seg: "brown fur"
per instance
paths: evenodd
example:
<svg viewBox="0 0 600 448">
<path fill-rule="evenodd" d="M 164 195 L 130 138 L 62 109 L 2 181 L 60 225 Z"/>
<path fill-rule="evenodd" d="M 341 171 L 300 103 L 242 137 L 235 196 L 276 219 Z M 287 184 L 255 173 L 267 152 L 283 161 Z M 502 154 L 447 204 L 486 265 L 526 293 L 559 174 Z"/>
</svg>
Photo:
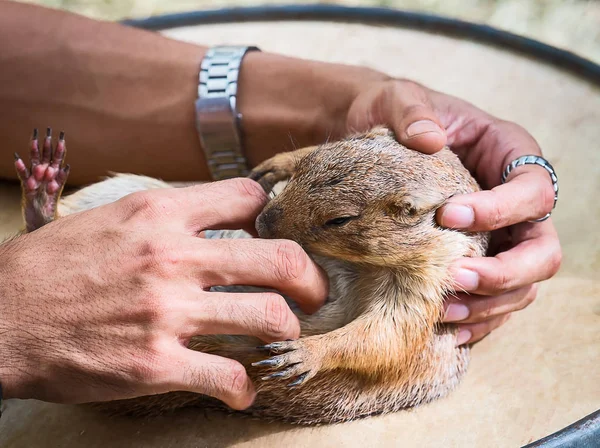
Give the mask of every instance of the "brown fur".
<svg viewBox="0 0 600 448">
<path fill-rule="evenodd" d="M 324 267 L 330 278 L 330 295 L 326 304 L 315 315 L 305 315 L 291 304 L 301 323 L 303 336 L 298 340 L 275 344 L 273 352 L 283 363 L 280 369 L 251 366 L 269 355 L 255 348 L 261 341 L 244 336 L 197 336 L 189 343 L 192 349 L 236 359 L 246 366 L 258 389 L 256 403 L 244 413 L 259 417 L 306 424 L 338 422 L 369 415 L 390 412 L 427 402 L 445 395 L 457 385 L 468 364 L 468 347 L 455 348 L 455 327 L 441 324 L 444 296 L 451 290 L 448 265 L 460 256 L 481 256 L 487 251 L 487 234 L 467 234 L 438 227 L 435 222 L 435 210 L 452 195 L 476 191 L 480 188 L 454 154 L 446 148 L 432 157 L 401 147 L 386 129 L 382 128 L 338 142 L 278 155 L 257 167 L 252 174 L 268 191 L 279 181 L 292 177 L 285 189 L 268 204 L 257 220 L 257 229 L 262 237 L 291 239 L 297 242 Z M 102 404 L 103 408 L 120 413 L 155 414 L 191 405 L 225 407 L 221 403 L 196 394 L 176 392 L 168 394 Z M 67 213 L 78 211 L 77 203 L 89 203 L 92 190 L 85 189 L 65 201 L 70 201 Z M 286 378 L 260 380 L 266 374 L 279 371 L 288 368 Z M 343 225 L 326 224 L 334 218 L 353 216 Z M 304 372 L 304 383 L 290 389 L 288 384 Z M 222 232 L 215 237 L 239 237 L 241 232 Z"/>
</svg>

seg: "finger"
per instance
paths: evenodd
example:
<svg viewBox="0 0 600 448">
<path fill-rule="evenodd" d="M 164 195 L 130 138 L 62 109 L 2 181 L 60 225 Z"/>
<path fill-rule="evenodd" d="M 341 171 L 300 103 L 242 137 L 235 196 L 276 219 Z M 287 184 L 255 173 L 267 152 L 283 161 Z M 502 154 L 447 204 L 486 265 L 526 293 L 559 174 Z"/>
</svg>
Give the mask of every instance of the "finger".
<svg viewBox="0 0 600 448">
<path fill-rule="evenodd" d="M 538 166 L 528 165 L 519 168 L 519 172 L 507 183 L 488 190 L 469 194 L 453 196 L 437 212 L 437 220 L 443 227 L 475 231 L 490 231 L 509 226 L 514 224 L 541 218 L 551 211 L 554 205 L 554 191 L 551 179 L 546 170 Z"/>
<path fill-rule="evenodd" d="M 554 200 L 554 191 L 549 173 L 542 167 L 535 165 L 525 165 L 514 169 L 505 185 L 500 185 L 502 172 L 511 161 L 525 155 L 541 155 L 541 151 L 535 139 L 523 128 L 511 122 L 494 119 L 471 105 L 430 91 L 430 96 L 437 102 L 442 102 L 441 117 L 449 127 L 449 140 L 465 165 L 470 169 L 481 184 L 487 191 L 451 198 L 447 203 L 455 206 L 438 210 L 437 219 L 440 224 L 447 227 L 474 230 L 491 230 L 527 220 L 540 218 L 551 210 Z M 462 116 L 470 116 L 472 120 L 458 120 Z"/>
<path fill-rule="evenodd" d="M 209 292 L 198 300 L 187 302 L 185 317 L 181 319 L 182 336 L 189 337 L 200 334 L 215 334 L 248 335 L 257 337 L 266 342 L 272 342 L 290 339 L 297 339 L 300 335 L 300 325 L 298 320 L 287 304 L 283 297 L 274 293 L 237 293 Z"/>
<path fill-rule="evenodd" d="M 508 321 L 512 314 L 505 314 L 488 320 L 483 322 L 471 324 L 461 324 L 459 327 L 459 331 L 457 337 L 457 345 L 462 345 L 468 343 L 473 343 L 482 339 L 490 333 Z"/>
<path fill-rule="evenodd" d="M 50 127 L 48 127 L 47 130 L 46 135 L 43 146 L 42 160 L 42 164 L 49 164 L 52 156 L 52 137 L 51 135 L 52 131 Z"/>
<path fill-rule="evenodd" d="M 201 254 L 200 262 L 202 279 L 210 286 L 245 285 L 260 286 L 272 288 L 293 299 L 305 313 L 315 313 L 325 301 L 329 291 L 328 277 L 325 273 L 302 249 L 297 243 L 287 240 L 245 239 L 223 240 L 196 240 L 196 254 Z"/>
<path fill-rule="evenodd" d="M 537 293 L 537 285 L 534 284 L 497 296 L 490 297 L 486 296 L 473 296 L 465 294 L 459 294 L 449 297 L 445 304 L 445 311 L 444 322 L 478 323 L 512 312 L 522 310 L 534 301 Z"/>
<path fill-rule="evenodd" d="M 14 161 L 15 168 L 19 179 L 23 184 L 28 179 L 29 175 L 29 173 L 25 164 L 18 154 L 14 152 L 14 156 L 15 162 Z"/>
<path fill-rule="evenodd" d="M 38 165 L 40 164 L 40 156 L 38 140 L 38 128 L 34 128 L 32 138 L 30 142 L 30 149 L 31 171 Z"/>
<path fill-rule="evenodd" d="M 439 119 L 433 109 L 426 91 L 416 83 L 405 81 L 399 81 L 391 91 L 383 111 L 387 116 L 386 123 L 390 124 L 399 142 L 408 147 L 429 154 L 437 152 L 445 146 L 447 138 Z"/>
<path fill-rule="evenodd" d="M 484 295 L 497 295 L 548 279 L 554 275 L 559 269 L 562 255 L 560 245 L 553 224 L 549 220 L 541 223 L 531 224 L 521 224 L 515 227 L 517 234 L 513 235 L 516 245 L 508 251 L 500 253 L 493 257 L 463 258 L 454 263 L 451 269 L 457 289 Z"/>
<path fill-rule="evenodd" d="M 254 221 L 267 202 L 268 198 L 259 184 L 247 178 L 239 178 L 182 188 L 162 189 L 149 190 L 132 194 L 125 197 L 118 203 L 122 208 L 122 214 L 126 219 L 140 216 L 144 219 L 151 218 L 167 218 L 169 223 L 188 233 L 197 234 L 204 230 L 243 229 L 249 231 L 254 231 Z"/>
<path fill-rule="evenodd" d="M 70 172 L 70 165 L 68 164 L 61 168 L 56 178 L 56 183 L 59 188 L 65 185 L 67 179 Z"/>
<path fill-rule="evenodd" d="M 358 131 L 365 131 L 379 125 L 389 126 L 394 132 L 398 141 L 408 147 L 425 153 L 432 154 L 442 149 L 446 143 L 446 133 L 438 117 L 434 111 L 427 91 L 421 86 L 416 83 L 404 80 L 391 80 L 357 97 L 348 113 L 348 124 L 351 129 Z"/>
<path fill-rule="evenodd" d="M 59 138 L 55 149 L 50 167 L 57 171 L 60 166 L 61 168 L 66 152 L 66 147 L 65 134 L 62 130 L 59 135 Z"/>
<path fill-rule="evenodd" d="M 182 346 L 178 345 L 173 354 L 183 361 L 180 366 L 172 369 L 173 375 L 168 388 L 172 390 L 181 390 L 208 395 L 222 401 L 233 409 L 240 410 L 248 408 L 254 401 L 256 394 L 255 389 L 242 364 L 234 360 L 190 350 Z"/>
</svg>

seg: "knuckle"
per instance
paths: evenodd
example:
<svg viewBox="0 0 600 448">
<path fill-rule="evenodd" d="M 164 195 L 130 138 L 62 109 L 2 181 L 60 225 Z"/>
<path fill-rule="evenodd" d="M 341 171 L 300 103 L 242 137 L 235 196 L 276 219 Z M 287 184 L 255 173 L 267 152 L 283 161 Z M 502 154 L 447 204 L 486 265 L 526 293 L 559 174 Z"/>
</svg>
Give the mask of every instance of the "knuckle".
<svg viewBox="0 0 600 448">
<path fill-rule="evenodd" d="M 548 275 L 545 279 L 551 278 L 557 273 L 560 268 L 562 261 L 562 250 L 560 244 L 556 243 L 550 254 L 548 262 Z"/>
<path fill-rule="evenodd" d="M 397 90 L 404 91 L 404 92 L 409 91 L 415 94 L 424 99 L 426 98 L 426 94 L 425 90 L 422 85 L 418 83 L 413 80 L 402 78 L 403 79 L 394 80 L 392 83 L 393 88 Z"/>
<path fill-rule="evenodd" d="M 275 256 L 275 272 L 279 281 L 283 283 L 293 283 L 303 278 L 308 266 L 307 256 L 304 252 L 299 244 L 290 240 L 284 240 L 276 243 Z"/>
<path fill-rule="evenodd" d="M 486 321 L 490 319 L 490 318 L 494 316 L 494 311 L 492 307 L 487 306 L 483 308 L 482 308 L 478 314 L 479 314 L 479 321 Z"/>
<path fill-rule="evenodd" d="M 505 222 L 504 217 L 504 210 L 499 199 L 497 192 L 490 190 L 489 207 L 489 212 L 487 216 L 487 225 L 486 227 L 490 230 L 496 230 L 503 227 Z"/>
<path fill-rule="evenodd" d="M 539 191 L 539 198 L 537 202 L 539 209 L 538 215 L 540 215 L 536 217 L 541 217 L 552 211 L 554 204 L 554 190 L 551 183 L 548 180 L 544 182 L 540 182 L 538 187 Z M 543 173 L 547 178 L 547 173 Z"/>
<path fill-rule="evenodd" d="M 528 306 L 534 302 L 537 296 L 538 287 L 537 284 L 532 284 L 526 294 L 523 301 L 523 306 L 520 308 L 522 309 Z"/>
<path fill-rule="evenodd" d="M 430 109 L 431 101 L 427 91 L 422 85 L 414 81 L 406 79 L 400 79 L 398 80 L 392 80 L 388 85 L 388 91 L 385 93 L 394 95 L 401 100 L 402 108 L 402 116 L 407 117 L 421 116 L 424 118 L 435 118 Z"/>
<path fill-rule="evenodd" d="M 184 260 L 181 252 L 177 250 L 165 239 L 160 240 L 156 239 L 142 241 L 138 250 L 138 256 L 141 266 L 141 271 L 145 272 L 149 272 L 164 278 L 172 277 L 178 267 Z"/>
<path fill-rule="evenodd" d="M 228 368 L 228 387 L 230 392 L 235 396 L 244 395 L 247 390 L 247 374 L 245 368 L 240 364 L 236 362 L 230 364 Z"/>
<path fill-rule="evenodd" d="M 160 295 L 149 292 L 143 296 L 143 297 L 138 303 L 138 309 L 137 314 L 141 316 L 142 321 L 147 324 L 150 324 L 151 328 L 149 330 L 153 332 L 153 333 L 149 335 L 150 341 L 152 341 L 155 334 L 156 326 L 162 324 L 170 313 L 168 302 Z M 152 346 L 152 342 L 147 343 Z"/>
<path fill-rule="evenodd" d="M 491 291 L 497 294 L 505 292 L 511 289 L 512 282 L 510 278 L 504 270 L 497 270 L 494 278 L 490 281 Z"/>
<path fill-rule="evenodd" d="M 273 293 L 274 294 L 267 294 L 265 308 L 265 320 L 264 324 L 266 333 L 272 336 L 277 340 L 282 340 L 287 338 L 290 326 L 291 326 L 291 311 L 283 297 Z"/>
<path fill-rule="evenodd" d="M 251 403 L 249 396 L 249 379 L 245 368 L 239 363 L 235 361 L 231 361 L 225 366 L 221 376 L 215 383 L 214 387 L 217 397 L 225 400 L 230 407 L 241 410 L 247 408 Z"/>
<path fill-rule="evenodd" d="M 147 190 L 145 191 L 135 192 L 122 199 L 124 205 L 127 211 L 127 218 L 140 217 L 147 219 L 155 218 L 169 212 L 172 205 L 172 200 L 170 200 L 168 196 L 162 194 L 158 194 L 156 190 Z"/>
</svg>

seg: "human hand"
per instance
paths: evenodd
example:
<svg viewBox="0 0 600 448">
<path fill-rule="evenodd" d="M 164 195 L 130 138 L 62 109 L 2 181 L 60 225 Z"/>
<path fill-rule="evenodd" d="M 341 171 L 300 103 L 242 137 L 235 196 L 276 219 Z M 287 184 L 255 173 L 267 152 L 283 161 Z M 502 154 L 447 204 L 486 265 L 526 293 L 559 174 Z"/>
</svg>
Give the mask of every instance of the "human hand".
<svg viewBox="0 0 600 448">
<path fill-rule="evenodd" d="M 239 410 L 248 407 L 254 399 L 255 390 L 243 366 L 236 361 L 190 350 L 186 346 L 192 336 L 202 334 L 243 334 L 256 336 L 267 342 L 299 337 L 300 329 L 298 321 L 281 296 L 274 293 L 226 293 L 209 291 L 210 286 L 243 284 L 270 287 L 294 298 L 306 312 L 314 311 L 325 300 L 328 288 L 326 276 L 295 243 L 290 241 L 253 239 L 213 240 L 198 238 L 198 233 L 207 229 L 254 228 L 254 220 L 268 200 L 261 187 L 250 179 L 238 179 L 182 189 L 153 190 L 132 194 L 112 204 L 62 218 L 35 231 L 16 238 L 0 246 L 0 351 L 0 376 L 5 398 L 32 398 L 61 403 L 75 403 L 110 400 L 182 390 L 211 395 Z"/>
<path fill-rule="evenodd" d="M 365 130 L 379 124 L 387 125 L 393 129 L 400 143 L 426 153 L 434 153 L 447 144 L 476 178 L 485 191 L 451 197 L 437 212 L 437 222 L 444 227 L 469 231 L 493 231 L 488 257 L 466 258 L 457 261 L 452 268 L 457 290 L 465 291 L 450 297 L 446 303 L 445 322 L 457 322 L 460 330 L 457 341 L 458 345 L 479 340 L 506 321 L 512 312 L 525 308 L 535 299 L 537 290 L 536 283 L 551 277 L 558 271 L 561 260 L 561 251 L 557 233 L 550 219 L 539 223 L 527 222 L 546 215 L 553 208 L 554 192 L 548 172 L 542 167 L 531 165 L 522 166 L 512 172 L 506 184 L 501 185 L 501 174 L 508 163 L 523 155 L 541 155 L 541 151 L 534 138 L 518 125 L 497 119 L 464 101 L 426 88 L 410 81 L 388 80 L 373 85 L 357 96 L 349 110 L 346 123 L 349 130 Z"/>
</svg>

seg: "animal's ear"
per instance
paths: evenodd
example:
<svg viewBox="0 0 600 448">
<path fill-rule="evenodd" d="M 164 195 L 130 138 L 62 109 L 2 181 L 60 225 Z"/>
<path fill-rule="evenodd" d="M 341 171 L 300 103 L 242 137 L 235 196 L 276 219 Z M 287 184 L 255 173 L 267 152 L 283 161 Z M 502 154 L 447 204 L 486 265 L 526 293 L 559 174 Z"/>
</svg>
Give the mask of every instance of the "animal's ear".
<svg viewBox="0 0 600 448">
<path fill-rule="evenodd" d="M 394 216 L 407 218 L 419 216 L 427 212 L 437 208 L 447 199 L 439 192 L 431 191 L 420 191 L 409 194 L 402 194 L 400 193 L 388 196 L 386 207 L 388 214 Z"/>
</svg>

